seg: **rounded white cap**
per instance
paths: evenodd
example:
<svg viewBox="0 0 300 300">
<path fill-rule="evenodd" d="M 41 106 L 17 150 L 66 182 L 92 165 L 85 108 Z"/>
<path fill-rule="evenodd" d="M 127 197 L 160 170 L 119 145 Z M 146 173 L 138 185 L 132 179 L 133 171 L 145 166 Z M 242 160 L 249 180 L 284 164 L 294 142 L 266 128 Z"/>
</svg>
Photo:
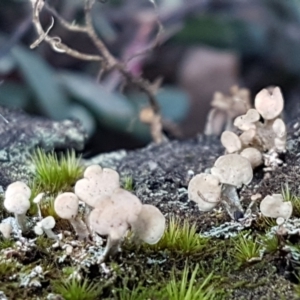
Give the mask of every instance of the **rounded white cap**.
<svg viewBox="0 0 300 300">
<path fill-rule="evenodd" d="M 267 217 L 276 218 L 282 217 L 286 220 L 290 218 L 292 214 L 293 208 L 292 203 L 289 201 L 284 201 L 284 200 L 281 194 L 273 194 L 272 196 L 268 195 L 261 201 L 260 205 L 260 209 L 262 214 Z"/>
<path fill-rule="evenodd" d="M 222 144 L 226 149 L 228 153 L 233 153 L 238 151 L 241 150 L 242 146 L 241 140 L 239 138 L 234 132 L 228 131 L 224 131 L 221 136 L 221 142 Z"/>
<path fill-rule="evenodd" d="M 75 218 L 78 212 L 79 202 L 78 198 L 75 194 L 70 192 L 66 192 L 61 194 L 57 196 L 54 202 L 54 207 L 55 211 L 60 218 L 69 220 Z"/>
<path fill-rule="evenodd" d="M 249 109 L 246 114 L 238 117 L 234 120 L 234 126 L 235 126 L 241 130 L 244 131 L 251 129 L 255 129 L 256 128 L 255 123 L 259 121 L 260 117 L 259 113 L 254 109 Z"/>
<path fill-rule="evenodd" d="M 4 238 L 9 238 L 12 231 L 12 227 L 11 224 L 7 223 L 0 223 L 0 231 L 2 234 Z"/>
<path fill-rule="evenodd" d="M 255 107 L 265 120 L 270 120 L 274 119 L 279 116 L 282 111 L 284 106 L 284 102 L 283 97 L 281 91 L 279 87 L 275 87 L 275 88 L 264 89 L 262 90 L 256 95 L 255 100 Z"/>
<path fill-rule="evenodd" d="M 195 201 L 198 205 L 199 209 L 202 211 L 209 211 L 213 209 L 220 201 L 221 191 L 221 187 L 220 182 L 218 178 L 210 174 L 201 173 L 193 177 L 189 183 L 188 190 L 188 195 L 189 199 Z"/>
<path fill-rule="evenodd" d="M 19 181 L 18 181 L 11 183 L 7 188 L 5 193 L 5 197 L 9 198 L 13 195 L 17 193 L 22 193 L 29 199 L 31 195 L 31 191 L 29 187 L 23 182 Z"/>
<path fill-rule="evenodd" d="M 16 192 L 18 193 L 13 194 L 8 197 L 5 197 L 4 202 L 4 206 L 8 212 L 14 213 L 18 215 L 25 214 L 28 210 L 30 207 L 30 202 L 27 194 Z"/>
<path fill-rule="evenodd" d="M 221 183 L 235 186 L 239 188 L 244 184 L 247 185 L 252 181 L 253 175 L 253 171 L 249 160 L 237 154 L 227 154 L 229 155 L 220 156 L 216 161 L 213 168 L 211 170 L 212 175 L 213 175 L 219 179 Z"/>
<path fill-rule="evenodd" d="M 44 218 L 40 221 L 41 226 L 45 229 L 47 230 L 48 229 L 52 229 L 54 228 L 56 223 L 54 217 L 52 216 L 48 216 Z"/>
<path fill-rule="evenodd" d="M 156 244 L 161 238 L 164 232 L 165 228 L 165 218 L 158 208 L 152 205 L 146 204 L 142 206 L 142 209 L 136 221 L 131 224 L 132 229 L 135 235 L 141 240 L 149 244 Z"/>
<path fill-rule="evenodd" d="M 251 147 L 245 149 L 239 154 L 243 157 L 244 157 L 249 160 L 250 163 L 253 169 L 263 164 L 263 157 L 261 152 L 255 148 Z"/>
<path fill-rule="evenodd" d="M 102 169 L 97 165 L 88 167 L 84 173 L 87 177 L 80 180 L 76 182 L 75 189 L 75 193 L 79 199 L 87 204 L 92 207 L 96 207 L 102 197 L 111 195 L 114 191 L 120 187 L 119 180 L 119 174 L 114 170 L 106 168 Z"/>
</svg>

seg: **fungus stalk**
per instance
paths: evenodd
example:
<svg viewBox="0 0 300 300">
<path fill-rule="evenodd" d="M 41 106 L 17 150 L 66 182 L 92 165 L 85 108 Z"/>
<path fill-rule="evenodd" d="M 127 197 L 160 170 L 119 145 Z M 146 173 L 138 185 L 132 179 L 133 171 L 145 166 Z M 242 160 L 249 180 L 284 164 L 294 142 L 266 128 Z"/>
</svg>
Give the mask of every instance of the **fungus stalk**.
<svg viewBox="0 0 300 300">
<path fill-rule="evenodd" d="M 79 201 L 78 197 L 73 193 L 68 192 L 66 193 L 61 194 L 55 199 L 54 203 L 54 207 L 56 212 L 59 217 L 63 219 L 68 220 L 74 229 L 80 240 L 81 239 L 89 239 L 89 232 L 86 225 L 80 218 L 78 215 Z"/>
<path fill-rule="evenodd" d="M 240 202 L 240 198 L 239 197 L 235 186 L 227 184 L 223 184 L 222 187 L 221 198 L 223 205 L 224 203 L 225 208 L 232 219 L 236 220 L 243 216 L 238 216 L 238 212 L 243 213 L 243 209 Z"/>
<path fill-rule="evenodd" d="M 79 216 L 75 216 L 77 217 L 68 220 L 73 228 L 75 232 L 79 239 L 79 240 L 83 240 L 88 239 L 90 233 L 87 225 L 81 220 Z"/>
</svg>

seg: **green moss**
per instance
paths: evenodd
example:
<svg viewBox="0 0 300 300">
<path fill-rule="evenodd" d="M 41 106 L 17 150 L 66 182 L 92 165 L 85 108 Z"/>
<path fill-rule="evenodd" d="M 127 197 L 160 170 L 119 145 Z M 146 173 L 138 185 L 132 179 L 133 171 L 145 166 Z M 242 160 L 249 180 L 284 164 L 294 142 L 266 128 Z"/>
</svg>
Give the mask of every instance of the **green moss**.
<svg viewBox="0 0 300 300">
<path fill-rule="evenodd" d="M 43 252 L 47 251 L 47 249 L 51 247 L 55 242 L 54 240 L 50 239 L 47 237 L 43 235 L 42 236 L 38 236 L 35 242 L 36 244 L 36 246 L 39 251 Z"/>
<path fill-rule="evenodd" d="M 121 185 L 123 189 L 130 191 L 134 191 L 134 184 L 133 177 L 129 175 L 125 176 L 125 177 L 121 179 Z"/>
<path fill-rule="evenodd" d="M 167 250 L 173 253 L 186 255 L 190 255 L 201 254 L 204 248 L 208 245 L 209 239 L 202 236 L 197 232 L 196 224 L 190 224 L 189 220 L 180 221 L 174 217 L 171 217 L 168 225 L 161 239 L 157 244 L 148 246 L 152 251 L 156 251 Z"/>
<path fill-rule="evenodd" d="M 264 217 L 263 215 L 259 215 L 261 216 L 257 217 L 253 224 L 253 228 L 261 232 L 267 232 L 271 229 L 270 228 L 277 225 L 276 223 L 276 219 L 272 218 Z"/>
<path fill-rule="evenodd" d="M 19 264 L 17 260 L 13 259 L 0 259 L 0 282 L 6 280 L 11 276 L 15 274 L 19 266 Z"/>
<path fill-rule="evenodd" d="M 114 293 L 116 299 L 123 300 L 134 300 L 155 299 L 165 299 L 163 293 L 163 291 L 161 291 L 161 286 L 145 286 L 141 283 L 137 284 L 139 285 L 132 287 L 134 288 L 129 288 L 126 284 L 122 287 L 115 290 Z"/>
<path fill-rule="evenodd" d="M 286 184 L 282 185 L 281 192 L 282 195 L 285 201 L 289 201 L 292 203 L 293 207 L 293 216 L 298 217 L 300 217 L 300 197 L 292 192 L 287 182 Z"/>
<path fill-rule="evenodd" d="M 53 152 L 48 154 L 41 150 L 42 149 L 37 149 L 35 153 L 31 156 L 36 169 L 36 174 L 33 183 L 37 188 L 37 190 L 40 190 L 48 192 L 52 194 L 56 194 L 62 191 L 68 191 L 83 174 L 83 167 L 80 162 L 80 159 L 76 158 L 76 154 L 75 151 L 70 151 L 58 158 L 57 154 Z"/>
<path fill-rule="evenodd" d="M 60 219 L 59 218 L 54 208 L 54 203 L 55 199 L 53 196 L 50 196 L 43 198 L 40 204 L 41 212 L 43 217 L 50 216 L 52 216 L 56 221 Z"/>
<path fill-rule="evenodd" d="M 251 236 L 246 236 L 245 234 L 241 233 L 235 238 L 232 241 L 234 245 L 234 257 L 239 263 L 244 264 L 250 262 L 254 259 L 261 257 L 260 252 L 263 250 L 262 245 L 257 242 L 256 239 Z"/>
<path fill-rule="evenodd" d="M 180 279 L 177 279 L 174 271 L 171 276 L 170 282 L 166 285 L 166 292 L 167 298 L 165 299 L 172 300 L 211 300 L 216 299 L 216 294 L 214 291 L 213 285 L 211 283 L 213 274 L 211 273 L 205 278 L 200 283 L 196 281 L 196 277 L 199 270 L 199 264 L 191 271 L 187 264 L 186 264 L 183 271 Z"/>
<path fill-rule="evenodd" d="M 15 243 L 14 240 L 5 238 L 1 238 L 0 236 L 0 250 L 2 250 L 13 247 Z"/>
<path fill-rule="evenodd" d="M 275 235 L 270 237 L 266 236 L 261 236 L 260 238 L 260 242 L 263 247 L 264 248 L 265 248 L 266 253 L 275 253 L 278 249 L 279 251 L 280 243 L 280 242 L 277 236 Z"/>
<path fill-rule="evenodd" d="M 98 298 L 102 292 L 102 289 L 101 284 L 99 287 L 99 283 L 95 283 L 91 282 L 87 279 L 79 280 L 74 277 L 72 279 L 63 281 L 57 281 L 53 282 L 53 292 L 58 294 L 62 296 L 65 300 L 90 300 L 101 299 L 99 298 Z"/>
</svg>

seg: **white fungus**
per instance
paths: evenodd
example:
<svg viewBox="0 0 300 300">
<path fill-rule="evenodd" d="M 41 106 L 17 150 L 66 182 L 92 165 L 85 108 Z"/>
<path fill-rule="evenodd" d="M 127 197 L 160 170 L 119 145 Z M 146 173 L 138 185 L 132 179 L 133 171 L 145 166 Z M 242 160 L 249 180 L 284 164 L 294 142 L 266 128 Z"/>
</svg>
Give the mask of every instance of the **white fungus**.
<svg viewBox="0 0 300 300">
<path fill-rule="evenodd" d="M 61 194 L 57 196 L 54 202 L 54 207 L 55 211 L 60 218 L 68 220 L 74 229 L 80 240 L 81 239 L 88 239 L 89 233 L 86 224 L 78 217 L 77 217 L 79 205 L 79 199 L 74 193 L 68 192 Z"/>
<path fill-rule="evenodd" d="M 193 177 L 189 183 L 188 188 L 188 195 L 189 199 L 196 202 L 198 206 L 201 211 L 209 211 L 213 209 L 221 200 L 221 187 L 220 182 L 218 178 L 210 174 L 201 173 Z"/>
</svg>

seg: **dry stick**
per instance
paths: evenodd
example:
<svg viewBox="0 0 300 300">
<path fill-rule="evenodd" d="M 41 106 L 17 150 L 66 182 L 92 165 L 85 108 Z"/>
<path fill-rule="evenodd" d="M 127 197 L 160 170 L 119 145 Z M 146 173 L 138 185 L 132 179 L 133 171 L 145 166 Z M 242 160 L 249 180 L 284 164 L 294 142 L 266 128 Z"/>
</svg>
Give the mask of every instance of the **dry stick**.
<svg viewBox="0 0 300 300">
<path fill-rule="evenodd" d="M 39 36 L 39 37 L 31 46 L 31 48 L 36 48 L 43 40 L 51 46 L 54 51 L 66 54 L 82 60 L 93 61 L 100 61 L 105 70 L 111 70 L 115 69 L 119 71 L 127 81 L 129 83 L 137 87 L 148 96 L 149 103 L 154 113 L 158 116 L 160 116 L 160 109 L 155 97 L 155 92 L 152 84 L 147 80 L 140 77 L 135 77 L 131 72 L 126 69 L 126 65 L 120 62 L 113 56 L 111 54 L 101 39 L 97 36 L 92 23 L 91 10 L 95 0 L 85 0 L 85 26 L 80 26 L 73 24 L 71 24 L 65 20 L 52 8 L 42 0 L 32 1 L 33 5 L 33 23 Z M 53 25 L 52 23 L 46 32 L 42 28 L 39 17 L 39 14 L 45 4 L 46 9 L 52 13 L 64 27 L 71 31 L 84 32 L 88 35 L 100 53 L 102 55 L 91 55 L 80 52 L 69 47 L 63 43 L 59 37 L 52 37 L 48 35 Z M 164 140 L 162 130 L 152 130 L 152 137 L 155 142 L 158 143 Z"/>
<path fill-rule="evenodd" d="M 39 17 L 39 13 L 42 8 L 44 1 L 42 0 L 36 0 L 36 2 L 32 2 L 33 4 L 33 23 L 37 32 L 39 37 L 30 47 L 31 49 L 36 47 L 43 41 L 47 42 L 52 48 L 54 51 L 67 54 L 68 55 L 82 60 L 95 61 L 100 61 L 103 59 L 98 55 L 91 55 L 79 52 L 79 51 L 73 49 L 62 43 L 60 38 L 58 37 L 51 37 L 48 35 L 46 33 L 43 29 L 41 25 Z"/>
</svg>

